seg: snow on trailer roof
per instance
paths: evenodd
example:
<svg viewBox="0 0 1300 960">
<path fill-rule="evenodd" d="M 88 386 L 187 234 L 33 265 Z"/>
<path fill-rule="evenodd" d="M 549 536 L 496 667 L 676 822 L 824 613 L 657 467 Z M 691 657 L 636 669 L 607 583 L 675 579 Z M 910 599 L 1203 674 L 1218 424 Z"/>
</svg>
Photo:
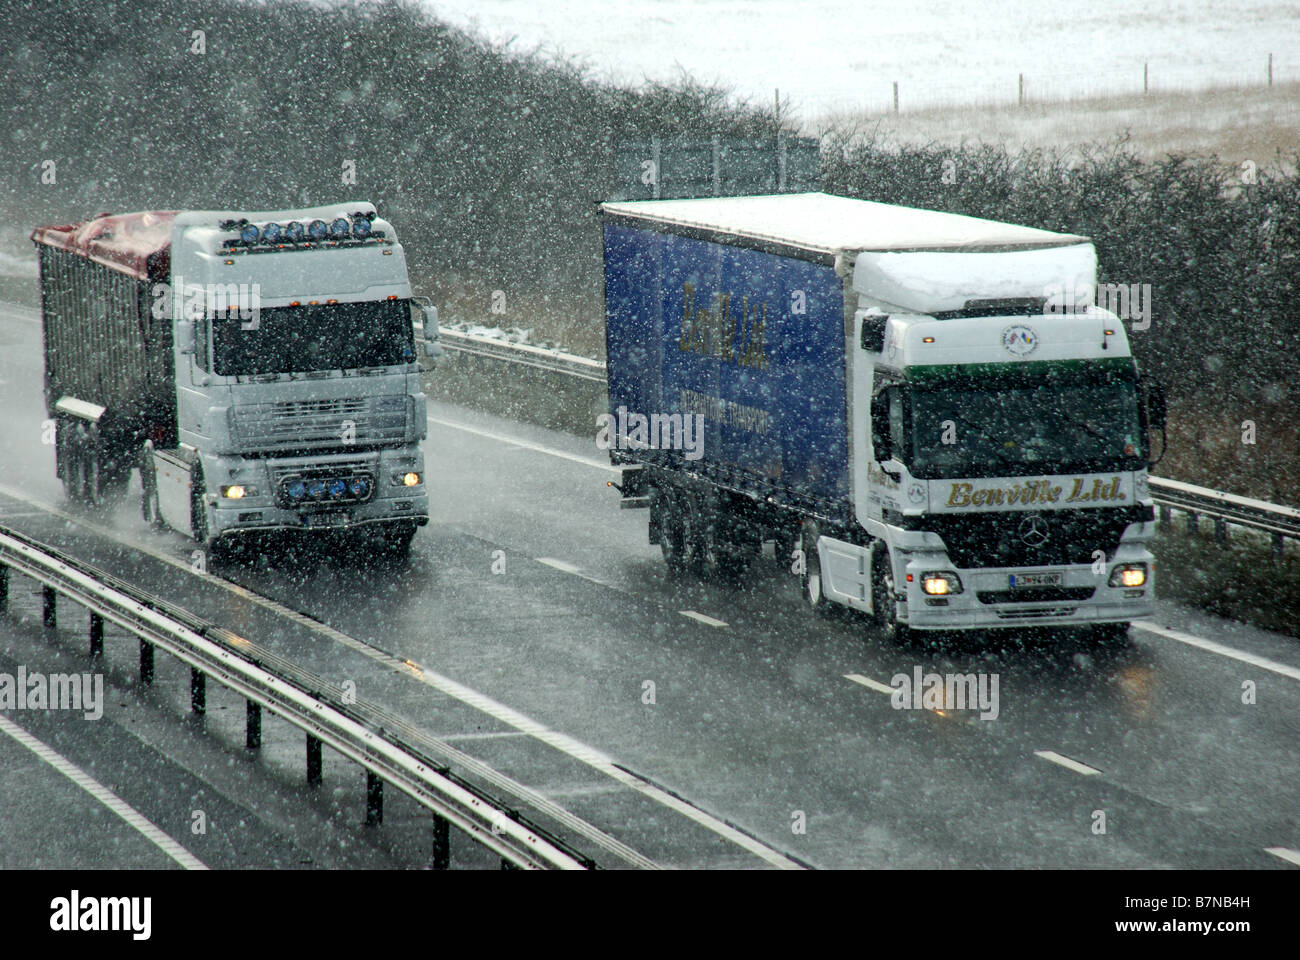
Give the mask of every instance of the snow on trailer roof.
<svg viewBox="0 0 1300 960">
<path fill-rule="evenodd" d="M 146 211 L 118 215 L 102 214 L 86 221 L 65 225 L 36 227 L 31 236 L 33 242 L 72 252 L 143 280 L 163 278 L 168 270 L 172 226 L 177 211 Z"/>
<path fill-rule="evenodd" d="M 602 203 L 602 210 L 613 216 L 641 220 L 694 231 L 724 234 L 831 255 L 852 251 L 948 250 L 953 251 L 981 251 L 1051 247 L 1087 242 L 1089 238 L 943 212 L 878 203 L 814 192 L 797 194 Z"/>
</svg>

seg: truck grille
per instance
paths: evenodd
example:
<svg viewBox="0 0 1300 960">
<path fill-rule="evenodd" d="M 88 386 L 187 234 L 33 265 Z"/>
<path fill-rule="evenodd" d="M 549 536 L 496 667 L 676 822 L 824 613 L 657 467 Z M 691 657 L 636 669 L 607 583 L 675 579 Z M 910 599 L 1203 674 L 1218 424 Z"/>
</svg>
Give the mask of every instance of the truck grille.
<svg viewBox="0 0 1300 960">
<path fill-rule="evenodd" d="M 406 397 L 401 395 L 379 397 L 329 399 L 252 404 L 235 407 L 234 424 L 235 438 L 247 449 L 336 447 L 352 443 L 400 442 L 406 435 Z"/>
<path fill-rule="evenodd" d="M 1003 591 L 978 591 L 977 596 L 980 602 L 986 604 L 1043 602 L 1056 601 L 1081 601 L 1091 599 L 1095 592 L 1094 587 L 1035 587 Z"/>
<path fill-rule="evenodd" d="M 1113 559 L 1121 537 L 1128 524 L 1144 520 L 1142 506 L 1033 512 L 1008 511 L 973 514 L 940 514 L 925 518 L 923 526 L 941 537 L 954 564 L 961 568 L 1058 565 L 1092 563 L 1094 550 L 1102 550 L 1108 560 Z M 1037 536 L 1027 536 L 1029 518 L 1038 518 Z"/>
</svg>

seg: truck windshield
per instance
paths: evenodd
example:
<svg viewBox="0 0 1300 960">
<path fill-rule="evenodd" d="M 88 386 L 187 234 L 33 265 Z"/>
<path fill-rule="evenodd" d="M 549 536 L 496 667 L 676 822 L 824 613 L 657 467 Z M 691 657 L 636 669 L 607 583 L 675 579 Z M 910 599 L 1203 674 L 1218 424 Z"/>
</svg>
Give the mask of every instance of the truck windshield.
<svg viewBox="0 0 1300 960">
<path fill-rule="evenodd" d="M 911 470 L 917 477 L 934 478 L 1138 469 L 1146 465 L 1135 381 L 1130 373 L 983 377 L 955 376 L 914 384 L 911 396 Z"/>
<path fill-rule="evenodd" d="M 347 369 L 411 363 L 415 357 L 409 300 L 385 300 L 360 302 L 261 308 L 253 320 L 241 320 L 237 315 L 216 317 L 213 322 L 213 371 L 220 375 L 249 375 Z"/>
</svg>

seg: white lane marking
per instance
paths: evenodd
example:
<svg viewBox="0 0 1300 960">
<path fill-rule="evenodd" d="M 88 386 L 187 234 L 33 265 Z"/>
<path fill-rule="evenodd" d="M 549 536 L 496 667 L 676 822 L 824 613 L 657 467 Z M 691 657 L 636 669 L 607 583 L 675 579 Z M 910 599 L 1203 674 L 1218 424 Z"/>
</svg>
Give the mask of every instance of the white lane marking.
<svg viewBox="0 0 1300 960">
<path fill-rule="evenodd" d="M 540 444 L 446 420 L 430 415 L 426 418 L 430 422 L 515 446 L 535 452 L 541 453 L 617 474 L 621 474 L 622 470 L 606 462 L 560 450 Z"/>
<path fill-rule="evenodd" d="M 182 867 L 188 870 L 208 870 L 207 866 L 130 805 L 59 753 L 4 716 L 0 714 L 0 730 L 25 747 L 100 802 Z"/>
<path fill-rule="evenodd" d="M 473 741 L 527 736 L 523 731 L 515 730 L 508 731 L 481 732 L 461 733 L 437 736 L 439 740 L 444 742 Z"/>
<path fill-rule="evenodd" d="M 711 617 L 693 610 L 682 610 L 678 612 L 684 616 L 695 620 L 706 625 L 717 628 L 729 627 L 727 622 L 717 619 Z"/>
<path fill-rule="evenodd" d="M 1264 851 L 1270 854 L 1294 865 L 1300 866 L 1300 851 L 1282 847 L 1267 847 Z"/>
<path fill-rule="evenodd" d="M 31 324 L 39 325 L 41 321 L 40 312 L 22 305 L 9 302 L 0 302 L 0 308 L 14 319 Z"/>
<path fill-rule="evenodd" d="M 555 558 L 539 557 L 535 561 L 560 571 L 573 575 L 592 583 L 622 592 L 626 592 L 607 582 L 591 576 L 584 572 L 581 567 Z"/>
<path fill-rule="evenodd" d="M 1300 680 L 1300 668 L 1288 665 L 1189 634 L 1161 626 L 1150 621 L 1135 621 L 1132 626 L 1154 634 L 1255 666 L 1295 680 Z"/>
<path fill-rule="evenodd" d="M 1037 756 L 1083 775 L 1099 775 L 1101 771 L 1080 762 L 1051 751 L 1039 750 L 1033 752 Z"/>
<path fill-rule="evenodd" d="M 401 660 L 308 616 L 215 575 L 196 573 L 188 563 L 126 538 L 113 531 L 39 501 L 14 488 L 0 484 L 0 493 L 45 510 L 49 513 L 208 581 L 252 603 L 309 629 L 390 668 L 409 674 L 425 684 L 508 725 L 517 729 L 620 782 L 742 848 L 768 863 L 782 869 L 803 870 L 802 865 L 743 833 L 721 820 L 620 768 L 611 757 L 567 735 L 551 730 L 521 713 L 447 677 L 426 669 L 410 660 Z"/>
<path fill-rule="evenodd" d="M 561 571 L 567 573 L 580 575 L 582 573 L 581 568 L 576 565 L 558 559 L 546 557 L 539 557 L 535 560 L 540 563 Z"/>
<path fill-rule="evenodd" d="M 889 686 L 871 678 L 858 674 L 844 675 L 846 679 L 862 685 L 872 690 L 892 696 L 896 692 L 896 688 Z"/>
</svg>

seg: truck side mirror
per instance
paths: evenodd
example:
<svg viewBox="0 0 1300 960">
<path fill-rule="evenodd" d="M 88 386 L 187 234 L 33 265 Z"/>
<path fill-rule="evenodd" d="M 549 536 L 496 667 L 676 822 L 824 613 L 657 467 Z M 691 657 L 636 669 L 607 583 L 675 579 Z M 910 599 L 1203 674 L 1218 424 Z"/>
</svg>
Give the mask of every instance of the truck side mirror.
<svg viewBox="0 0 1300 960">
<path fill-rule="evenodd" d="M 192 355 L 195 351 L 195 329 L 193 321 L 187 320 L 177 321 L 175 331 L 177 347 L 181 355 Z"/>
<path fill-rule="evenodd" d="M 413 297 L 412 302 L 414 309 L 412 313 L 418 315 L 422 331 L 423 353 L 426 358 L 435 362 L 442 355 L 443 349 L 439 339 L 438 316 L 437 309 L 428 297 Z"/>
<path fill-rule="evenodd" d="M 872 398 L 870 410 L 873 453 L 875 461 L 883 463 L 891 459 L 893 454 L 891 447 L 889 416 L 889 401 L 888 394 L 882 391 Z"/>
<path fill-rule="evenodd" d="M 1167 405 L 1166 396 L 1162 384 L 1153 378 L 1146 378 L 1146 385 L 1149 422 L 1153 429 L 1164 431 L 1167 425 Z"/>
<path fill-rule="evenodd" d="M 883 353 L 885 342 L 885 334 L 890 315 L 879 313 L 864 313 L 861 318 L 860 343 L 861 349 L 876 353 Z"/>
</svg>

